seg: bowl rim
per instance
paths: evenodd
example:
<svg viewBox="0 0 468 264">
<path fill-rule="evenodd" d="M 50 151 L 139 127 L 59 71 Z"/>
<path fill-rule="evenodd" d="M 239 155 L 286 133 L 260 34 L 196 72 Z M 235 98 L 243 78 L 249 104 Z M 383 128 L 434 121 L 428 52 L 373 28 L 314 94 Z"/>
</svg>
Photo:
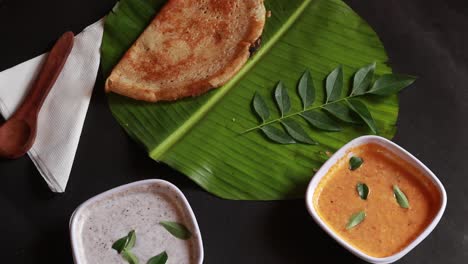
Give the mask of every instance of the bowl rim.
<svg viewBox="0 0 468 264">
<path fill-rule="evenodd" d="M 191 231 L 195 234 L 199 258 L 197 263 L 202 264 L 204 259 L 204 252 L 202 238 L 198 222 L 192 209 L 187 199 L 181 190 L 173 184 L 167 181 L 159 179 L 149 179 L 134 182 L 122 185 L 103 192 L 92 197 L 79 205 L 72 214 L 70 218 L 69 227 L 70 236 L 73 258 L 75 264 L 80 264 L 84 262 L 78 257 L 78 236 L 77 231 L 78 217 L 83 210 L 88 206 L 101 199 L 116 193 L 124 191 L 139 186 L 159 184 L 168 187 L 170 191 L 177 194 L 183 207 L 185 207 L 189 217 L 192 222 L 195 229 Z"/>
<path fill-rule="evenodd" d="M 312 178 L 308 186 L 306 193 L 306 206 L 309 213 L 317 224 L 336 241 L 342 246 L 356 256 L 368 262 L 377 264 L 392 263 L 398 260 L 407 254 L 426 238 L 434 229 L 439 222 L 445 210 L 447 202 L 447 195 L 444 186 L 431 170 L 419 160 L 410 153 L 395 143 L 385 138 L 378 136 L 362 136 L 352 140 L 337 151 L 322 166 Z M 381 258 L 370 256 L 347 242 L 335 233 L 319 216 L 314 206 L 313 200 L 313 196 L 317 188 L 318 184 L 327 173 L 331 167 L 347 154 L 349 149 L 366 144 L 369 143 L 374 143 L 378 144 L 394 154 L 409 162 L 423 173 L 428 178 L 433 182 L 439 191 L 441 198 L 441 204 L 437 213 L 431 222 L 418 237 L 416 237 L 413 241 L 400 251 L 390 256 Z"/>
</svg>

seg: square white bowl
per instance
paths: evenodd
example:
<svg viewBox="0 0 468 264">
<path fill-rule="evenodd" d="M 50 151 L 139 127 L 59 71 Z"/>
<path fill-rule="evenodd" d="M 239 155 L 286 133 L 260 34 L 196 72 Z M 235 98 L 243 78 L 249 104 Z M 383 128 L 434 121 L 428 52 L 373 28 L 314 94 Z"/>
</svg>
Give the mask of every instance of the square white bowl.
<svg viewBox="0 0 468 264">
<path fill-rule="evenodd" d="M 382 137 L 376 136 L 362 136 L 351 141 L 336 152 L 316 173 L 309 184 L 306 194 L 306 205 L 309 212 L 317 224 L 323 228 L 329 235 L 345 248 L 356 256 L 370 263 L 382 264 L 395 262 L 404 256 L 414 248 L 431 233 L 440 220 L 445 210 L 447 202 L 447 194 L 440 180 L 435 176 L 433 172 L 414 156 L 396 144 Z M 369 143 L 378 144 L 399 157 L 408 162 L 417 169 L 418 169 L 429 179 L 434 183 L 440 193 L 441 201 L 441 205 L 433 220 L 419 236 L 401 251 L 393 255 L 382 258 L 373 257 L 368 255 L 351 245 L 335 233 L 319 216 L 314 206 L 313 199 L 314 194 L 318 185 L 322 179 L 334 165 L 342 159 L 351 149 Z"/>
<path fill-rule="evenodd" d="M 194 246 L 198 257 L 196 260 L 196 264 L 203 264 L 204 255 L 203 244 L 200 230 L 196 218 L 188 201 L 182 191 L 170 182 L 157 179 L 151 179 L 131 183 L 121 186 L 115 188 L 102 193 L 95 196 L 86 201 L 77 208 L 73 213 L 70 220 L 70 232 L 74 263 L 76 264 L 85 263 L 79 241 L 80 231 L 80 219 L 85 210 L 101 200 L 105 200 L 114 195 L 120 193 L 136 188 L 137 189 L 141 187 L 149 187 L 156 191 L 177 197 L 177 202 L 187 221 L 191 229 L 194 241 Z"/>
</svg>

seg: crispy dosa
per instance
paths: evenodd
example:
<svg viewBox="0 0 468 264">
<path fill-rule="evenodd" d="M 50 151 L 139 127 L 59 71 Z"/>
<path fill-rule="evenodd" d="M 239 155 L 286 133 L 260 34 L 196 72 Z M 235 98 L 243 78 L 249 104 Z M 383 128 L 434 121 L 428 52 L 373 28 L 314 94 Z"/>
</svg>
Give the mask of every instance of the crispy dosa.
<svg viewBox="0 0 468 264">
<path fill-rule="evenodd" d="M 235 75 L 247 61 L 250 55 L 249 49 L 256 44 L 261 36 L 265 24 L 266 12 L 263 0 L 169 0 L 159 13 L 127 52 L 113 70 L 106 82 L 105 88 L 107 92 L 113 92 L 139 100 L 152 102 L 163 101 L 171 101 L 186 97 L 199 95 L 209 90 L 223 85 Z"/>
</svg>

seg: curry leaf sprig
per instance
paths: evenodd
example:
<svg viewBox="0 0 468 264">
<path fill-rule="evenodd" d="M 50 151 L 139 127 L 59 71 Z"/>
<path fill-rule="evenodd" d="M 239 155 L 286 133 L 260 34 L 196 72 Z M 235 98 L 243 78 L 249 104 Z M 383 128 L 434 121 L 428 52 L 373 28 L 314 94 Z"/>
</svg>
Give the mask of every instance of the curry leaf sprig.
<svg viewBox="0 0 468 264">
<path fill-rule="evenodd" d="M 135 245 L 136 239 L 136 235 L 134 230 L 133 230 L 128 233 L 128 235 L 119 239 L 115 242 L 113 243 L 112 248 L 116 250 L 128 263 L 133 264 L 138 264 L 139 262 L 138 258 L 131 252 L 131 250 Z"/>
<path fill-rule="evenodd" d="M 261 120 L 260 124 L 243 132 L 243 134 L 257 130 L 261 131 L 268 138 L 276 143 L 285 144 L 301 143 L 306 144 L 317 144 L 295 118 L 301 117 L 312 126 L 320 130 L 332 132 L 341 131 L 342 127 L 339 122 L 355 125 L 359 125 L 364 122 L 374 134 L 378 133 L 377 127 L 371 113 L 365 103 L 357 98 L 369 96 L 387 96 L 397 93 L 414 82 L 417 77 L 395 74 L 386 74 L 379 77 L 374 81 L 376 64 L 372 63 L 358 70 L 354 76 L 351 92 L 346 96 L 342 96 L 344 85 L 342 66 L 337 67 L 326 77 L 325 86 L 326 95 L 325 101 L 320 104 L 314 104 L 316 100 L 316 89 L 309 71 L 304 72 L 297 85 L 297 91 L 302 102 L 302 110 L 291 112 L 291 101 L 287 90 L 283 82 L 279 81 L 274 92 L 275 101 L 281 115 L 270 120 L 270 111 L 264 99 L 259 93 L 255 94 L 252 102 L 254 110 Z M 276 127 L 275 124 L 282 124 Z"/>
<path fill-rule="evenodd" d="M 132 253 L 131 250 L 135 245 L 136 241 L 136 234 L 134 230 L 131 230 L 126 236 L 119 239 L 113 243 L 112 248 L 116 250 L 129 264 L 140 264 L 137 256 Z M 177 238 L 183 240 L 187 240 L 191 238 L 192 234 L 188 228 L 184 224 L 176 222 L 168 221 L 162 221 L 158 223 L 172 235 Z M 165 264 L 168 259 L 168 255 L 166 251 L 164 251 L 148 260 L 147 264 Z"/>
<path fill-rule="evenodd" d="M 130 251 L 135 246 L 136 238 L 136 234 L 134 230 L 133 230 L 128 233 L 128 235 L 119 239 L 113 243 L 112 248 L 116 250 L 122 257 L 124 259 L 130 264 L 139 264 L 139 260 L 137 256 Z M 168 258 L 166 251 L 165 251 L 154 257 L 148 260 L 147 264 L 164 264 L 167 262 Z"/>
</svg>

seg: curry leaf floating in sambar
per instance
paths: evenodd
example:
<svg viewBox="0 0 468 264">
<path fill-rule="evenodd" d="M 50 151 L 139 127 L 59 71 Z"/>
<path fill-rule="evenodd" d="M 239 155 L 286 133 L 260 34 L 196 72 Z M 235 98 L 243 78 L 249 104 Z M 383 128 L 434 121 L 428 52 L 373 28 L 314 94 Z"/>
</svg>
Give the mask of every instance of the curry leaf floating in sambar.
<svg viewBox="0 0 468 264">
<path fill-rule="evenodd" d="M 364 183 L 358 183 L 356 186 L 356 187 L 358 194 L 362 200 L 367 200 L 369 192 L 369 187 Z"/>
<path fill-rule="evenodd" d="M 363 163 L 365 161 L 361 158 L 357 156 L 352 156 L 349 161 L 349 166 L 350 170 L 354 170 L 358 169 Z"/>
<path fill-rule="evenodd" d="M 347 226 L 346 224 L 346 229 L 351 229 L 358 225 L 364 220 L 366 216 L 366 214 L 363 210 L 352 215 L 349 220 Z"/>
<path fill-rule="evenodd" d="M 366 126 L 341 124 L 342 130 L 338 132 L 321 131 L 311 127 L 300 117 L 296 119 L 318 145 L 299 144 L 281 145 L 264 138 L 263 132 L 242 134 L 241 132 L 258 125 L 258 118 L 250 106 L 255 91 L 268 101 L 271 110 L 276 107 L 273 103 L 272 88 L 281 80 L 289 90 L 291 109 L 289 114 L 303 110 L 303 104 L 293 87 L 297 87 L 299 77 L 304 74 L 304 69 L 309 69 L 315 85 L 315 102 L 308 108 L 319 106 L 327 99 L 324 84 L 326 76 L 339 65 L 343 65 L 343 95 L 351 92 L 353 73 L 372 62 L 376 62 L 375 78 L 392 72 L 386 63 L 388 59 L 383 45 L 372 28 L 341 0 L 269 0 L 264 2 L 267 10 L 271 10 L 272 17 L 267 19 L 261 46 L 236 76 L 227 84 L 202 96 L 168 103 L 144 103 L 113 94 L 108 94 L 109 104 L 113 115 L 131 137 L 145 148 L 151 158 L 164 163 L 184 174 L 209 192 L 224 198 L 242 200 L 273 200 L 302 197 L 314 168 L 320 167 L 327 158 L 319 153 L 327 151 L 333 152 L 353 138 L 370 133 Z M 103 74 L 108 74 L 124 53 L 128 49 L 166 1 L 162 0 L 121 0 L 118 8 L 106 16 L 105 29 L 101 49 Z M 386 97 L 363 96 L 362 100 L 374 119 L 380 135 L 390 139 L 395 134 L 398 111 L 398 102 L 396 94 Z M 347 119 L 350 124 L 362 122 L 344 100 L 322 107 L 341 123 L 341 118 Z M 272 124 L 283 131 L 279 124 Z"/>
<path fill-rule="evenodd" d="M 406 196 L 397 185 L 394 185 L 393 187 L 393 191 L 396 199 L 400 207 L 407 209 L 410 207 L 409 202 Z"/>
</svg>

